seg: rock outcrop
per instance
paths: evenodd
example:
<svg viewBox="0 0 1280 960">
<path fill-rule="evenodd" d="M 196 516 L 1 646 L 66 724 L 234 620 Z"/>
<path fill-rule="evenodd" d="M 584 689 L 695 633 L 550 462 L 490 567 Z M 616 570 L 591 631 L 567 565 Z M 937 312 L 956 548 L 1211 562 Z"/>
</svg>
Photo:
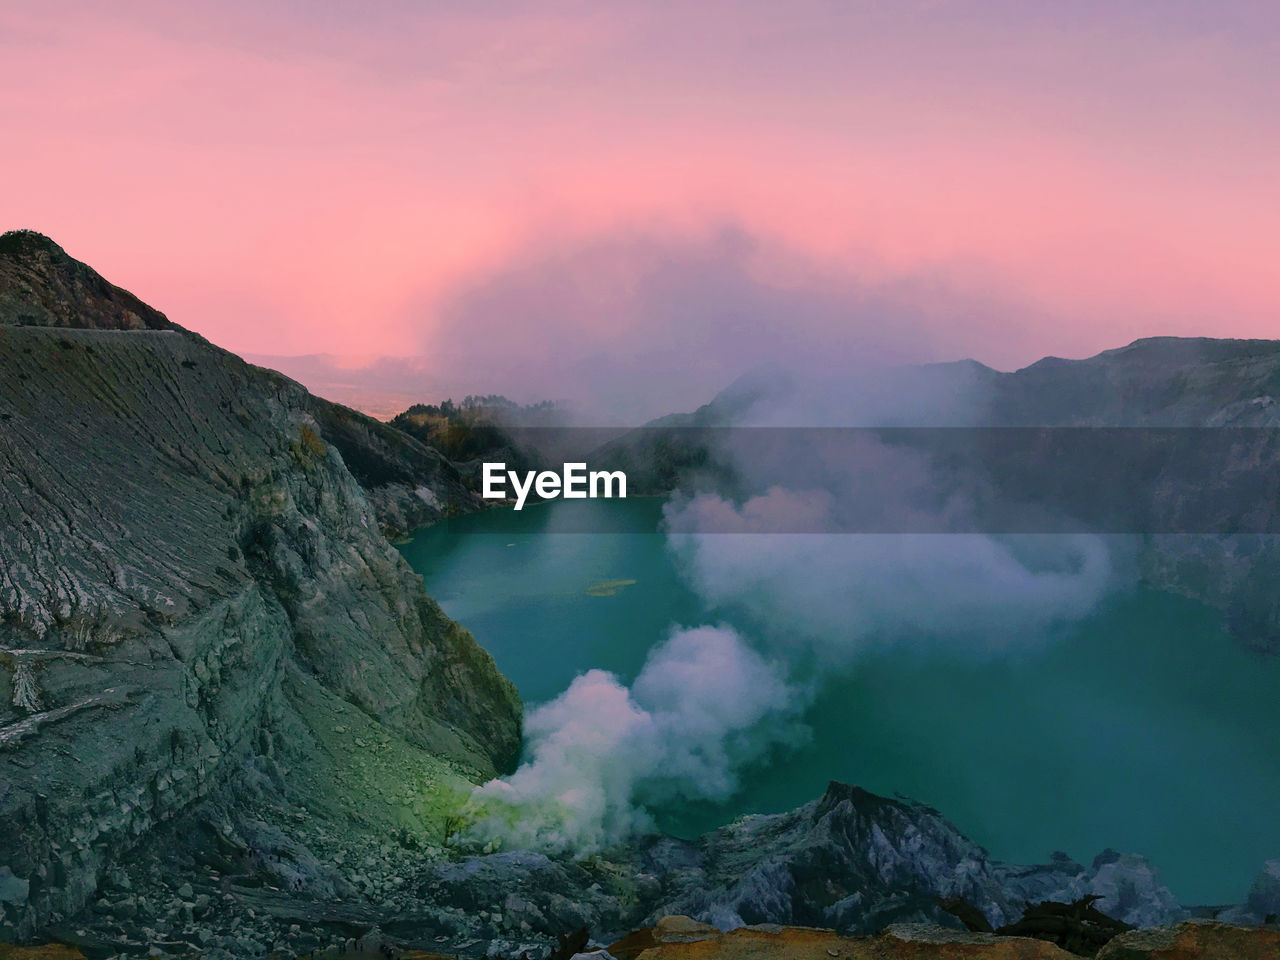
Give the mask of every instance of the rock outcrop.
<svg viewBox="0 0 1280 960">
<path fill-rule="evenodd" d="M 746 817 L 708 835 L 693 848 L 653 850 L 667 872 L 680 878 L 679 886 L 666 894 L 655 912 L 687 914 L 723 929 L 766 922 L 835 928 L 844 932 L 872 933 L 894 922 L 928 922 L 959 925 L 941 901 L 957 897 L 977 907 L 993 929 L 1020 919 L 1027 904 L 1047 900 L 1069 902 L 1090 894 L 1098 895 L 1097 908 L 1117 920 L 1134 925 L 1170 923 L 1186 915 L 1143 858 L 1104 852 L 1088 869 L 1062 855 L 1041 866 L 1017 866 L 990 860 L 985 850 L 966 838 L 936 810 L 923 804 L 877 796 L 859 788 L 832 782 L 823 797 L 785 814 Z"/>
<path fill-rule="evenodd" d="M 343 458 L 367 449 L 370 464 L 383 454 L 376 429 L 362 438 L 359 414 L 346 418 L 283 376 L 255 368 L 168 321 L 37 235 L 17 234 L 0 245 L 0 602 L 0 931 L 21 937 L 84 906 L 106 871 L 162 823 L 221 791 L 236 794 L 257 757 L 269 764 L 293 749 L 291 764 L 330 762 L 297 751 L 299 729 L 327 728 L 347 708 L 367 717 L 383 734 L 477 779 L 513 765 L 520 747 L 520 705 L 516 692 L 466 630 L 447 619 L 379 529 L 379 517 Z"/>
<path fill-rule="evenodd" d="M 125 290 L 110 283 L 89 266 L 68 256 L 63 249 L 41 234 L 26 229 L 0 234 L 0 324 L 46 326 L 106 330 L 157 330 L 178 329 L 164 315 Z"/>
<path fill-rule="evenodd" d="M 694 842 L 652 835 L 579 861 L 523 851 L 471 854 L 437 834 L 418 839 L 383 820 L 374 831 L 351 819 L 348 779 L 341 768 L 316 777 L 281 745 L 276 762 L 294 764 L 284 777 L 259 756 L 234 797 L 217 794 L 150 834 L 125 863 L 109 866 L 89 909 L 49 932 L 98 953 L 184 943 L 219 957 L 244 955 L 252 947 L 301 954 L 374 932 L 400 947 L 492 956 L 548 958 L 570 931 L 585 931 L 601 945 L 676 914 L 691 918 L 678 931 L 673 920 L 661 926 L 670 941 L 760 923 L 835 928 L 842 937 L 871 936 L 889 926 L 945 928 L 952 937 L 965 933 L 945 901 L 960 894 L 973 899 L 993 927 L 1022 919 L 1028 902 L 1070 899 L 1079 888 L 1100 893 L 1116 880 L 1060 857 L 1045 866 L 1020 867 L 994 862 L 932 809 L 834 783 L 823 797 L 791 813 L 745 819 Z M 1112 916 L 1158 916 L 1166 925 L 1186 916 L 1163 890 L 1096 902 Z M 311 739 L 323 753 L 338 746 L 332 734 L 316 735 L 312 710 L 304 701 L 297 739 Z M 1144 862 L 1106 857 L 1106 865 L 1150 873 Z M 358 711 L 350 707 L 341 725 L 358 722 Z M 372 738 L 368 722 L 356 734 Z"/>
</svg>

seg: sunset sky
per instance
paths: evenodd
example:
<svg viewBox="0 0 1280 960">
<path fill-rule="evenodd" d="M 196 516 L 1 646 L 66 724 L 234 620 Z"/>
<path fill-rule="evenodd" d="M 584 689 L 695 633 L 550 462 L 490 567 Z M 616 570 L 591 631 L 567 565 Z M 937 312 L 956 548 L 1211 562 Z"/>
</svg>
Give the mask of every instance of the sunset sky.
<svg viewBox="0 0 1280 960">
<path fill-rule="evenodd" d="M 574 371 L 629 368 L 671 385 L 699 374 L 715 381 L 786 350 L 908 360 L 971 357 L 1008 369 L 1048 354 L 1081 356 L 1152 334 L 1280 336 L 1280 6 L 1272 2 L 796 2 L 594 3 L 386 2 L 52 3 L 0 6 L 2 227 L 34 227 L 183 324 L 240 353 L 337 355 L 353 366 L 375 356 L 424 356 L 427 369 L 527 399 L 573 391 Z"/>
</svg>

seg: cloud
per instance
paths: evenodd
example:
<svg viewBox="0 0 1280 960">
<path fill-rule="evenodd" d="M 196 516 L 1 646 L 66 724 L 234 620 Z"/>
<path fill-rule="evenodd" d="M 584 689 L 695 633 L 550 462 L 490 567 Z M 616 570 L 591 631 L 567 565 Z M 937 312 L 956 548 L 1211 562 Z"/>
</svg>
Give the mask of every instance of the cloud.
<svg viewBox="0 0 1280 960">
<path fill-rule="evenodd" d="M 1002 319 L 1008 344 L 1021 342 L 1020 327 L 1032 315 L 1026 308 L 1003 303 L 971 282 L 949 281 L 941 271 L 882 280 L 860 275 L 856 265 L 816 259 L 781 241 L 732 222 L 686 230 L 655 227 L 618 229 L 586 237 L 540 236 L 535 244 L 459 284 L 445 297 L 423 343 L 437 370 L 467 370 L 481 393 L 490 389 L 531 398 L 575 399 L 611 416 L 629 416 L 633 421 L 699 405 L 745 371 L 766 362 L 786 362 L 812 376 L 850 377 L 886 365 L 950 358 L 979 346 L 973 332 Z"/>
<path fill-rule="evenodd" d="M 132 1 L 111 5 L 64 0 L 0 6 L 0 49 L 10 67 L 0 126 L 25 145 L 0 159 L 6 181 L 25 185 L 6 199 L 7 226 L 35 226 L 180 322 L 235 350 L 279 354 L 405 354 L 424 332 L 430 356 L 449 345 L 439 322 L 460 287 L 555 254 L 555 230 L 617 243 L 629 224 L 734 222 L 815 258 L 853 264 L 862 279 L 904 278 L 925 296 L 932 276 L 953 330 L 970 334 L 960 352 L 1001 366 L 1050 353 L 1079 355 L 1152 333 L 1271 336 L 1280 292 L 1272 279 L 1275 243 L 1258 198 L 1274 196 L 1276 5 L 1245 1 L 1208 5 L 947 3 L 879 4 L 479 4 L 390 2 L 376 6 Z M 1016 318 L 944 303 L 946 292 L 981 274 L 984 285 L 1029 308 Z M 538 307 L 515 299 L 485 341 L 496 352 L 507 335 L 520 342 Z M 208 294 L 212 285 L 231 290 L 235 304 Z M 508 391 L 501 381 L 472 389 Z"/>
</svg>

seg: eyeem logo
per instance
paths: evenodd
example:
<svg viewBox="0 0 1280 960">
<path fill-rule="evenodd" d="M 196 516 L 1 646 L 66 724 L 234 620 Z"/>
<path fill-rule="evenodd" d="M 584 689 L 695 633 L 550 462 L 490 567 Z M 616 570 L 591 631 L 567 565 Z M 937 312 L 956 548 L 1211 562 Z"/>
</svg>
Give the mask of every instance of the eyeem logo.
<svg viewBox="0 0 1280 960">
<path fill-rule="evenodd" d="M 485 462 L 483 466 L 482 498 L 492 500 L 510 500 L 505 485 L 510 482 L 515 501 L 514 509 L 518 511 L 522 509 L 530 492 L 545 500 L 561 497 L 568 499 L 597 498 L 626 498 L 626 474 L 622 471 L 587 471 L 586 463 L 564 463 L 562 473 L 551 471 L 527 471 L 522 479 L 516 471 L 507 471 L 505 463 Z"/>
</svg>

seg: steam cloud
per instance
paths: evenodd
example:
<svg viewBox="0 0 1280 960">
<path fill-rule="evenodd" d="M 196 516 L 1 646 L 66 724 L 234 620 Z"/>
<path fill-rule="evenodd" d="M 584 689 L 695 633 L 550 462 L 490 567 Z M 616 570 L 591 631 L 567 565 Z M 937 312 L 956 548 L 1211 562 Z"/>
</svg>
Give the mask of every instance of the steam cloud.
<svg viewBox="0 0 1280 960">
<path fill-rule="evenodd" d="M 822 530 L 822 512 L 831 499 L 821 492 L 807 496 L 775 489 L 738 507 L 707 494 L 680 506 L 668 505 L 667 516 L 673 530 L 669 542 L 684 577 L 708 605 L 744 619 L 792 656 L 815 653 L 827 664 L 846 665 L 870 647 L 896 643 L 947 644 L 975 652 L 992 652 L 1042 642 L 1051 626 L 1088 615 L 1116 578 L 1110 548 L 1102 538 L 1087 535 L 994 537 L 977 534 L 876 534 L 762 533 L 777 527 L 795 531 L 798 517 Z M 743 533 L 696 534 L 700 518 L 720 529 L 742 529 Z"/>
<path fill-rule="evenodd" d="M 629 690 L 610 672 L 594 669 L 578 676 L 561 696 L 531 712 L 526 721 L 526 761 L 508 780 L 495 779 L 477 789 L 470 800 L 471 835 L 480 841 L 498 840 L 519 847 L 586 854 L 653 826 L 649 806 L 677 799 L 727 799 L 739 788 L 738 771 L 774 747 L 803 734 L 795 715 L 806 698 L 786 682 L 783 668 L 752 650 L 733 629 L 722 625 L 675 630 L 666 642 L 654 650 Z"/>
</svg>

